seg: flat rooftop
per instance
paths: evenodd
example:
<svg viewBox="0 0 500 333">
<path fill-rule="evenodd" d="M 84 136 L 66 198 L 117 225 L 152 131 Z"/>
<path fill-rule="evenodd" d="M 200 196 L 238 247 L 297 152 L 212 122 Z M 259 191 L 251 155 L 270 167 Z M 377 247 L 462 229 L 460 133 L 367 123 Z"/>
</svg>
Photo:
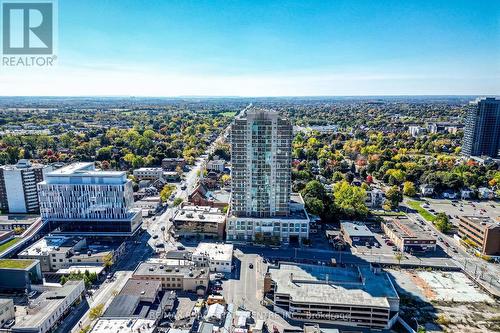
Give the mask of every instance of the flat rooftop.
<svg viewBox="0 0 500 333">
<path fill-rule="evenodd" d="M 177 276 L 182 276 L 186 278 L 191 277 L 199 278 L 200 277 L 208 277 L 208 269 L 201 267 L 197 267 L 193 265 L 185 266 L 168 266 L 161 263 L 149 262 L 139 264 L 135 271 L 133 275 L 146 276 L 164 276 L 168 275 Z"/>
<path fill-rule="evenodd" d="M 45 236 L 21 252 L 20 255 L 26 255 L 35 256 L 46 255 L 50 253 L 61 252 L 65 252 L 72 248 L 79 242 L 83 239 L 82 237 L 62 236 Z"/>
<path fill-rule="evenodd" d="M 203 255 L 208 256 L 211 260 L 230 261 L 232 260 L 233 252 L 233 244 L 213 243 L 199 243 L 197 247 L 193 252 L 193 256 L 199 256 Z"/>
<path fill-rule="evenodd" d="M 127 333 L 134 332 L 149 333 L 153 333 L 156 329 L 155 320 L 147 319 L 113 319 L 101 318 L 96 323 L 90 333 Z"/>
<path fill-rule="evenodd" d="M 4 215 L 0 215 L 0 224 L 31 224 L 38 220 L 41 216 L 37 215 L 15 214 L 8 214 Z"/>
<path fill-rule="evenodd" d="M 74 265 L 76 266 L 71 266 L 67 268 L 62 268 L 56 271 L 55 274 L 62 275 L 68 275 L 72 273 L 81 273 L 87 271 L 90 273 L 100 274 L 106 269 L 102 266 L 79 265 Z"/>
<path fill-rule="evenodd" d="M 126 283 L 118 295 L 136 295 L 147 298 L 152 298 L 154 299 L 157 293 L 161 288 L 161 281 L 157 280 L 142 280 L 130 278 Z"/>
<path fill-rule="evenodd" d="M 299 264 L 280 263 L 279 267 L 270 267 L 269 271 L 273 280 L 276 284 L 275 293 L 291 295 L 291 300 L 296 302 L 330 304 L 368 306 L 390 308 L 388 298 L 398 299 L 397 293 L 386 272 L 374 273 L 369 266 L 349 267 L 344 268 L 338 267 L 322 266 Z"/>
<path fill-rule="evenodd" d="M 373 233 L 366 225 L 358 223 L 350 222 L 341 222 L 341 227 L 349 236 L 356 237 L 374 237 Z"/>
<path fill-rule="evenodd" d="M 83 281 L 69 281 L 61 287 L 47 287 L 46 290 L 34 298 L 30 307 L 17 305 L 16 308 L 16 322 L 14 328 L 27 328 L 38 327 L 58 308 L 60 304 L 65 302 L 67 297 L 77 289 L 80 288 L 84 289 Z"/>
<path fill-rule="evenodd" d="M 23 270 L 31 268 L 32 266 L 38 262 L 38 260 L 26 259 L 0 259 L 0 269 L 23 269 Z"/>
<path fill-rule="evenodd" d="M 219 209 L 206 206 L 185 206 L 178 211 L 173 218 L 174 222 L 176 221 L 181 222 L 193 222 L 220 223 L 224 223 L 226 217 Z"/>
<path fill-rule="evenodd" d="M 500 222 L 497 222 L 493 220 L 489 217 L 481 216 L 460 216 L 459 219 L 465 221 L 469 223 L 477 226 L 482 229 L 485 229 L 500 228 Z"/>
<path fill-rule="evenodd" d="M 425 240 L 430 241 L 434 240 L 435 242 L 435 237 L 434 237 L 417 223 L 407 218 L 402 218 L 398 219 L 385 220 L 383 223 L 396 234 L 398 238 L 404 239 Z"/>
<path fill-rule="evenodd" d="M 103 171 L 95 168 L 95 164 L 92 162 L 76 162 L 55 170 L 46 174 L 47 177 L 75 176 L 82 177 L 121 177 L 127 174 L 125 171 Z"/>
</svg>

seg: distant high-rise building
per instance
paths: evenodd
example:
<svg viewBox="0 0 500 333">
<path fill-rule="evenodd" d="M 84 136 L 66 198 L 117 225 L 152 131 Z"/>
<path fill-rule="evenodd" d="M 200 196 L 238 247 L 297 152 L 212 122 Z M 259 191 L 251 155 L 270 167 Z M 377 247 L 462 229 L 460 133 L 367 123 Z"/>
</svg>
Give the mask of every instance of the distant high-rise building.
<svg viewBox="0 0 500 333">
<path fill-rule="evenodd" d="M 40 207 L 40 211 L 42 218 L 50 223 L 52 227 L 58 227 L 62 233 L 75 233 L 81 235 L 105 235 L 128 236 L 134 234 L 138 229 L 142 220 L 140 210 L 133 210 L 133 194 L 132 183 L 127 177 L 125 172 L 117 171 L 103 171 L 95 169 L 94 163 L 75 163 L 46 174 L 46 180 L 38 184 Z"/>
<path fill-rule="evenodd" d="M 275 111 L 248 108 L 236 118 L 231 128 L 232 188 L 232 212 L 237 216 L 267 217 L 288 215 L 290 211 L 291 177 L 291 157 L 292 127 L 290 121 L 279 116 Z"/>
<path fill-rule="evenodd" d="M 470 110 L 466 119 L 462 149 L 462 154 L 468 156 L 488 156 L 494 158 L 499 157 L 500 143 L 500 100 L 495 98 L 484 98 L 477 101 L 477 106 Z"/>
<path fill-rule="evenodd" d="M 52 171 L 52 167 L 39 164 L 31 164 L 28 160 L 20 159 L 16 165 L 10 165 L 0 166 L 0 209 L 2 212 L 15 213 L 39 213 L 39 207 L 37 187 L 36 184 L 44 179 L 44 176 L 47 172 Z"/>
<path fill-rule="evenodd" d="M 226 226 L 227 241 L 248 241 L 280 243 L 295 243 L 308 238 L 309 230 L 309 217 L 304 208 L 304 202 L 299 194 L 291 194 L 291 145 L 293 137 L 291 123 L 278 115 L 275 111 L 265 110 L 249 107 L 236 117 L 231 127 L 231 203 Z"/>
</svg>

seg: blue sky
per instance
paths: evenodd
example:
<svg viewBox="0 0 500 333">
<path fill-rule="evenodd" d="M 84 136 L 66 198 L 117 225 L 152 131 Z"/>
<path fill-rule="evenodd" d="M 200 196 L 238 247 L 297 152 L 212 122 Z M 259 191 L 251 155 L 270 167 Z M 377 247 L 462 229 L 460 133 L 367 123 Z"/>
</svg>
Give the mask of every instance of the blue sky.
<svg viewBox="0 0 500 333">
<path fill-rule="evenodd" d="M 58 65 L 49 69 L 7 70 L 0 74 L 0 93 L 8 95 L 131 95 L 154 96 L 198 95 L 283 96 L 302 95 L 478 94 L 500 94 L 500 1 L 423 0 L 387 1 L 338 0 L 308 1 L 247 1 L 59 0 Z"/>
</svg>

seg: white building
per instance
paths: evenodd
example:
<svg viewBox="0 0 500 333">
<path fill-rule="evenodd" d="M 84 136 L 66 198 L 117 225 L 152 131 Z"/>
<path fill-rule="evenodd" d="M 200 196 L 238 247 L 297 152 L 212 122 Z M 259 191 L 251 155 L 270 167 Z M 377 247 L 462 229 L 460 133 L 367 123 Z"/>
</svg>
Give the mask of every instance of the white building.
<svg viewBox="0 0 500 333">
<path fill-rule="evenodd" d="M 206 267 L 208 266 L 210 271 L 217 272 L 231 272 L 232 268 L 233 246 L 232 244 L 214 243 L 199 243 L 199 244 L 192 254 L 192 260 L 197 266 Z"/>
<path fill-rule="evenodd" d="M 215 159 L 207 162 L 206 169 L 209 171 L 214 171 L 221 172 L 224 170 L 225 166 L 225 161 L 222 159 Z"/>
<path fill-rule="evenodd" d="M 186 205 L 177 210 L 172 220 L 175 234 L 180 237 L 193 238 L 193 237 L 207 239 L 216 239 L 223 240 L 226 218 L 226 217 L 218 208 L 207 206 L 200 206 Z"/>
<path fill-rule="evenodd" d="M 149 333 L 153 333 L 157 331 L 155 320 L 151 319 L 135 318 L 130 319 L 126 318 L 100 318 L 94 326 L 90 332 L 91 333 L 121 333 L 132 332 Z"/>
<path fill-rule="evenodd" d="M 43 333 L 50 332 L 60 319 L 69 313 L 71 306 L 78 300 L 80 300 L 85 289 L 84 280 L 77 281 L 69 281 L 61 287 L 40 287 L 41 294 L 32 299 L 31 306 L 17 306 L 17 312 L 21 314 L 16 317 L 16 322 L 12 329 L 12 332 L 32 332 Z"/>
<path fill-rule="evenodd" d="M 375 188 L 370 190 L 366 191 L 366 198 L 365 203 L 367 207 L 372 208 L 378 208 L 382 206 L 383 205 L 385 196 L 383 191 L 379 189 Z"/>
<path fill-rule="evenodd" d="M 21 159 L 16 165 L 10 165 L 0 166 L 0 211 L 12 213 L 38 213 L 39 209 L 38 193 L 36 184 L 44 179 L 46 173 L 52 171 L 52 167 L 38 164 L 32 164 L 27 160 Z"/>
<path fill-rule="evenodd" d="M 84 266 L 88 265 L 100 267 L 103 267 L 108 257 L 114 259 L 120 255 L 124 249 L 124 243 L 110 244 L 104 244 L 101 242 L 94 244 L 82 237 L 73 236 L 49 235 L 42 238 L 19 253 L 18 256 L 21 259 L 36 259 L 40 261 L 41 269 L 45 272 L 54 271 L 75 266 Z"/>
<path fill-rule="evenodd" d="M 428 184 L 424 184 L 420 186 L 420 191 L 422 195 L 423 196 L 432 196 L 434 193 L 434 187 Z"/>
<path fill-rule="evenodd" d="M 132 183 L 127 177 L 125 172 L 117 171 L 103 171 L 95 169 L 94 163 L 75 163 L 46 174 L 46 180 L 38 184 L 41 218 L 58 227 L 60 232 L 67 233 L 77 233 L 78 235 L 129 236 L 137 231 L 142 221 L 141 212 L 133 208 L 133 194 Z"/>
<path fill-rule="evenodd" d="M 135 169 L 133 172 L 134 177 L 138 180 L 157 180 L 161 178 L 163 174 L 163 169 L 160 167 L 154 168 L 156 167 L 142 167 L 144 168 Z"/>
<path fill-rule="evenodd" d="M 409 126 L 408 131 L 409 132 L 411 136 L 416 137 L 425 134 L 427 131 L 427 129 L 423 127 L 419 126 Z"/>
</svg>

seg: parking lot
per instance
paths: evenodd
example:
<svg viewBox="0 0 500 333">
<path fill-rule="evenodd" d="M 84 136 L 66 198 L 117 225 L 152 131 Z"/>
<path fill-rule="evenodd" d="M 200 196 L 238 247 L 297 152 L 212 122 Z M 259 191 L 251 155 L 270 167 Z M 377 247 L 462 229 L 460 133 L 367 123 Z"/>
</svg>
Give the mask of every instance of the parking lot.
<svg viewBox="0 0 500 333">
<path fill-rule="evenodd" d="M 442 199 L 426 199 L 427 204 L 423 207 L 432 213 L 444 212 L 451 217 L 450 221 L 456 226 L 458 226 L 458 216 L 488 216 L 494 220 L 497 220 L 500 216 L 500 203 L 493 201 L 481 201 L 459 200 L 454 200 L 454 201 Z"/>
</svg>

